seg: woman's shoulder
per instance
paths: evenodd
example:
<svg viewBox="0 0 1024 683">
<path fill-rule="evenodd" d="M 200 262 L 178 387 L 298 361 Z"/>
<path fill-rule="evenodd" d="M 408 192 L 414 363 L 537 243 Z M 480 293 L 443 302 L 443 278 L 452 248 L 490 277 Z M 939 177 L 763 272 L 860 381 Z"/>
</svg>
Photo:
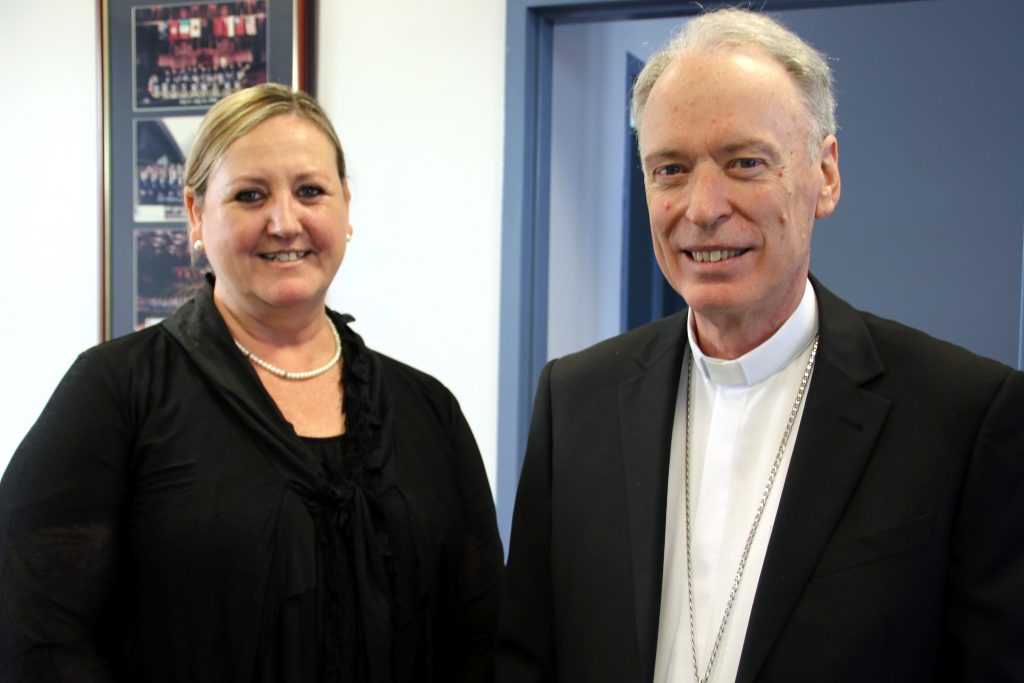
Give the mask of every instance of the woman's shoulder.
<svg viewBox="0 0 1024 683">
<path fill-rule="evenodd" d="M 382 353 L 370 350 L 369 351 L 378 357 L 382 372 L 389 381 L 398 382 L 417 387 L 426 392 L 450 397 L 451 392 L 440 380 L 428 373 L 404 362 Z"/>
<path fill-rule="evenodd" d="M 96 368 L 105 368 L 115 371 L 129 371 L 142 367 L 150 366 L 154 360 L 166 354 L 174 345 L 168 345 L 170 338 L 161 325 L 154 325 L 110 340 L 104 341 L 83 351 L 78 357 L 76 364 Z"/>
<path fill-rule="evenodd" d="M 84 442 L 104 442 L 120 435 L 128 439 L 132 431 L 161 397 L 154 394 L 164 383 L 153 369 L 164 364 L 163 359 L 168 357 L 167 351 L 160 348 L 165 342 L 166 335 L 156 328 L 150 328 L 98 344 L 80 353 L 61 378 L 36 424 L 24 443 L 48 443 L 53 439 L 73 440 L 73 435 L 87 434 L 89 438 L 80 438 Z M 55 432 L 46 425 L 61 424 L 61 429 Z M 164 371 L 164 375 L 170 377 L 180 373 Z M 73 430 L 68 428 L 69 424 L 76 426 Z"/>
<path fill-rule="evenodd" d="M 77 387 L 84 391 L 98 391 L 142 407 L 150 407 L 164 399 L 174 386 L 186 380 L 188 373 L 181 372 L 188 364 L 184 351 L 162 325 L 155 325 L 96 345 L 82 352 L 71 365 L 62 381 L 62 385 L 72 388 Z"/>
</svg>

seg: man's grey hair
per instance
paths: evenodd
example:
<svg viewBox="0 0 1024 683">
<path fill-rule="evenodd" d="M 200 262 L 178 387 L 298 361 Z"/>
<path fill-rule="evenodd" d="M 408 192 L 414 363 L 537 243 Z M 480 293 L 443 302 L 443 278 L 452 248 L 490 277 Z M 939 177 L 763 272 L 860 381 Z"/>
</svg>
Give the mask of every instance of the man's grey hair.
<svg viewBox="0 0 1024 683">
<path fill-rule="evenodd" d="M 835 102 L 832 73 L 824 55 L 816 50 L 776 20 L 757 12 L 742 9 L 728 8 L 705 13 L 686 22 L 666 47 L 652 56 L 636 80 L 631 101 L 631 112 L 639 136 L 645 106 L 656 81 L 676 58 L 686 52 L 710 51 L 720 48 L 740 47 L 763 51 L 779 63 L 792 77 L 814 122 L 813 138 L 810 142 L 812 156 L 816 155 L 822 140 L 828 135 L 836 133 Z"/>
</svg>

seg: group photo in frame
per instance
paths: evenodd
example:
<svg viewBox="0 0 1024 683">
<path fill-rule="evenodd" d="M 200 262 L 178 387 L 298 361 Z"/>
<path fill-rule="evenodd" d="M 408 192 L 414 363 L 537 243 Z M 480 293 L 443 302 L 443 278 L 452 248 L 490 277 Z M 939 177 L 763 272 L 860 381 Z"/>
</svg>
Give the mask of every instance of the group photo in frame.
<svg viewBox="0 0 1024 683">
<path fill-rule="evenodd" d="M 140 329 L 159 322 L 170 315 L 190 298 L 196 288 L 202 285 L 204 272 L 209 268 L 204 256 L 198 256 L 193 264 L 186 229 L 136 228 L 133 235 L 134 273 L 134 329 Z"/>
<path fill-rule="evenodd" d="M 149 3 L 126 0 L 99 0 L 102 58 L 102 245 L 102 330 L 106 340 L 158 323 L 175 311 L 203 282 L 208 262 L 191 254 L 184 203 L 184 166 L 203 115 L 219 99 L 250 86 L 267 82 L 281 83 L 296 89 L 309 90 L 313 0 L 222 0 L 202 3 L 174 2 Z"/>
<path fill-rule="evenodd" d="M 186 217 L 184 207 L 184 170 L 185 162 L 201 120 L 202 116 L 178 116 L 153 119 L 136 119 L 134 123 L 135 184 L 133 218 L 136 222 L 184 221 Z"/>
<path fill-rule="evenodd" d="M 137 109 L 209 106 L 227 94 L 267 81 L 267 0 L 231 0 L 197 5 L 148 5 L 132 8 L 135 70 L 134 81 Z"/>
</svg>

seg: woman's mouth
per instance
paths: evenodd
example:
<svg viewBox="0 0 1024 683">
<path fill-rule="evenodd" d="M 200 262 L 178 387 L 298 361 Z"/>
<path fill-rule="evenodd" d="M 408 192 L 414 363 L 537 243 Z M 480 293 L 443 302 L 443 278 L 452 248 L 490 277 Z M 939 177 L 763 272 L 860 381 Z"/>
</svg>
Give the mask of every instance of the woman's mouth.
<svg viewBox="0 0 1024 683">
<path fill-rule="evenodd" d="M 288 262 L 300 260 L 306 256 L 309 252 L 307 251 L 288 251 L 284 252 L 276 252 L 264 254 L 260 254 L 260 257 L 265 260 L 276 262 Z"/>
</svg>

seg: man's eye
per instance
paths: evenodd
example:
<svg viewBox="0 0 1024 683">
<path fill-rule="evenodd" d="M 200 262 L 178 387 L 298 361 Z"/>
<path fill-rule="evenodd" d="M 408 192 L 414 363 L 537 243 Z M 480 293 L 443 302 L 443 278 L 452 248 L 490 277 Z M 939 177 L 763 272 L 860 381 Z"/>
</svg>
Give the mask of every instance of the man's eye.
<svg viewBox="0 0 1024 683">
<path fill-rule="evenodd" d="M 742 158 L 734 161 L 732 165 L 736 168 L 747 170 L 758 168 L 762 163 L 760 159 L 752 158 Z"/>
<path fill-rule="evenodd" d="M 300 187 L 298 193 L 300 197 L 307 198 L 317 197 L 323 194 L 322 188 L 314 185 L 305 185 Z"/>
<path fill-rule="evenodd" d="M 243 203 L 252 203 L 260 200 L 262 196 L 261 193 L 256 190 L 242 190 L 235 195 L 236 201 Z"/>
<path fill-rule="evenodd" d="M 654 171 L 656 176 L 671 176 L 678 175 L 684 172 L 682 165 L 667 165 L 658 168 Z"/>
</svg>

